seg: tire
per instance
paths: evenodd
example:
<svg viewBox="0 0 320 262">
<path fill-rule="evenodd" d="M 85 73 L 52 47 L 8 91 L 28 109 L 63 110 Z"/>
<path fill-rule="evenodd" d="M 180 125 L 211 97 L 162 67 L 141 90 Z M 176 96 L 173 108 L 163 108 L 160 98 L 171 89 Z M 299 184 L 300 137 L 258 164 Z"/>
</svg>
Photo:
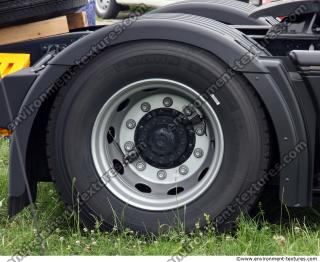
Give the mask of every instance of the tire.
<svg viewBox="0 0 320 262">
<path fill-rule="evenodd" d="M 129 128 L 134 127 L 126 122 L 126 127 L 118 123 L 123 115 L 137 117 L 145 115 L 135 126 L 135 137 L 143 137 L 144 130 L 151 130 L 150 125 L 160 127 L 164 120 L 157 114 L 158 110 L 141 106 L 137 113 L 135 99 L 151 100 L 151 106 L 157 108 L 158 95 L 165 96 L 166 92 L 172 95 L 173 101 L 166 106 L 178 104 L 184 94 L 203 94 L 227 69 L 226 65 L 213 55 L 197 48 L 170 42 L 151 42 L 146 41 L 118 46 L 106 51 L 84 68 L 64 87 L 59 91 L 50 115 L 47 139 L 47 153 L 51 174 L 62 199 L 67 206 L 74 205 L 76 197 L 72 192 L 78 192 L 80 201 L 80 216 L 87 226 L 93 226 L 98 217 L 108 229 L 119 224 L 140 232 L 159 232 L 159 225 L 173 227 L 183 222 L 186 231 L 193 231 L 198 220 L 204 226 L 204 213 L 209 214 L 219 230 L 223 231 L 231 228 L 241 212 L 247 212 L 255 202 L 260 192 L 256 191 L 251 198 L 240 205 L 236 199 L 262 176 L 268 167 L 270 155 L 268 123 L 261 103 L 247 82 L 238 74 L 233 77 L 215 94 L 220 103 L 210 97 L 201 105 L 200 109 L 193 108 L 193 113 L 200 111 L 206 122 L 203 132 L 189 132 L 196 137 L 195 144 L 210 140 L 207 144 L 203 144 L 205 155 L 198 161 L 192 155 L 184 162 L 192 161 L 189 173 L 183 172 L 171 174 L 159 181 L 150 183 L 151 192 L 145 188 L 121 187 L 122 180 L 135 181 L 136 176 L 148 186 L 149 181 L 155 177 L 154 173 L 139 173 L 142 166 L 137 161 L 127 166 L 114 162 L 108 163 L 108 167 L 114 167 L 118 171 L 101 173 L 99 162 L 100 157 L 120 154 L 118 146 L 122 148 L 122 136 L 131 135 Z M 189 120 L 184 121 L 182 127 L 177 123 L 173 132 L 175 138 L 171 140 L 171 134 L 159 133 L 154 143 L 152 130 L 147 134 L 148 139 L 144 148 L 137 150 L 141 158 L 147 162 L 147 169 L 155 167 L 167 171 L 165 163 L 174 163 L 163 156 L 175 156 L 183 143 L 182 136 L 176 135 L 175 130 L 189 126 Z M 158 148 L 170 151 L 150 160 L 144 153 L 157 154 Z M 177 181 L 174 192 L 166 191 L 171 179 Z M 108 122 L 103 123 L 103 129 L 99 124 L 104 113 L 109 114 Z M 174 113 L 173 109 L 165 109 L 161 108 L 160 112 Z M 219 214 L 225 214 L 226 210 L 230 213 L 221 221 Z M 144 121 L 150 113 L 154 117 L 152 121 Z M 177 88 L 169 92 L 170 84 Z M 126 193 L 131 197 L 129 201 L 125 201 Z M 115 192 L 116 184 L 120 183 L 119 190 Z M 195 165 L 199 171 L 191 172 Z M 185 186 L 184 191 L 179 190 L 180 185 Z M 216 119 L 221 129 L 214 124 Z M 101 156 L 96 153 L 102 148 Z M 207 171 L 201 170 L 208 164 Z M 176 199 L 172 208 L 172 198 Z M 157 162 L 149 165 L 151 160 Z M 109 180 L 104 179 L 107 173 Z M 106 143 L 106 147 L 99 146 Z M 113 124 L 114 130 L 110 131 Z"/>
<path fill-rule="evenodd" d="M 86 0 L 30 0 L 26 1 L 18 0 L 2 0 L 0 3 L 0 27 L 19 24 L 24 23 L 32 22 L 51 18 L 68 14 L 76 11 L 87 4 L 89 2 Z"/>
<path fill-rule="evenodd" d="M 103 19 L 111 19 L 116 18 L 118 14 L 120 11 L 120 5 L 117 4 L 116 0 L 95 0 L 96 8 L 96 12 L 97 16 Z"/>
</svg>

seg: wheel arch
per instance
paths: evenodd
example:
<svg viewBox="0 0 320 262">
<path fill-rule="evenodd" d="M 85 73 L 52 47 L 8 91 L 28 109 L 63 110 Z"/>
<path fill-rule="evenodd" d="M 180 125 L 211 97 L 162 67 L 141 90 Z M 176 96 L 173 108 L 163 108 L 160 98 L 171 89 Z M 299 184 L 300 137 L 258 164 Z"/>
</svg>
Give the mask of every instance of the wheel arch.
<svg viewBox="0 0 320 262">
<path fill-rule="evenodd" d="M 273 123 L 278 135 L 281 130 L 289 134 L 293 144 L 297 139 L 295 129 L 295 124 L 290 116 L 290 110 L 277 90 L 278 86 L 274 82 L 268 81 L 275 86 L 269 89 L 269 98 L 263 97 L 259 91 L 259 85 L 246 74 L 254 75 L 258 74 L 268 79 L 272 78 L 268 69 L 257 56 L 261 54 L 268 56 L 265 50 L 260 50 L 258 54 L 253 52 L 258 50 L 255 42 L 251 40 L 238 31 L 224 24 L 208 19 L 195 16 L 176 14 L 155 14 L 136 20 L 112 41 L 110 39 L 111 34 L 117 34 L 117 25 L 103 28 L 81 39 L 70 46 L 56 56 L 41 73 L 30 89 L 21 106 L 20 111 L 23 111 L 25 107 L 31 104 L 44 94 L 51 96 L 73 76 L 77 67 L 82 67 L 106 48 L 133 41 L 154 40 L 174 41 L 198 47 L 215 55 L 230 67 L 234 67 L 235 60 L 247 55 L 253 56 L 252 61 L 244 67 L 236 70 L 244 74 L 260 96 L 267 108 L 272 104 L 274 108 L 272 112 L 277 111 L 277 117 L 273 118 Z M 43 104 L 39 108 L 35 108 L 34 113 L 17 127 L 13 137 L 10 166 L 10 199 L 9 212 L 11 216 L 17 213 L 27 204 L 25 190 L 25 184 L 21 183 L 27 162 L 29 143 L 36 124 L 35 120 Z M 29 184 L 35 185 L 32 190 L 36 191 L 36 176 L 29 174 Z M 280 152 L 285 152 L 288 148 L 288 144 L 280 144 Z M 97 44 L 106 43 L 102 50 L 97 50 Z M 290 172 L 295 171 L 295 167 L 291 164 Z M 276 99 L 277 103 L 265 99 Z M 17 145 L 17 138 L 19 138 L 19 151 Z M 20 162 L 19 152 L 22 157 L 22 162 Z M 18 180 L 20 185 L 16 186 Z"/>
<path fill-rule="evenodd" d="M 196 15 L 216 20 L 226 24 L 237 25 L 270 25 L 278 22 L 277 20 L 271 17 L 266 18 L 262 17 L 254 19 L 248 15 L 256 9 L 256 6 L 243 2 L 239 1 L 221 0 L 202 0 L 198 1 L 190 0 L 189 1 L 177 2 L 154 10 L 150 13 L 183 13 L 192 15 Z"/>
</svg>

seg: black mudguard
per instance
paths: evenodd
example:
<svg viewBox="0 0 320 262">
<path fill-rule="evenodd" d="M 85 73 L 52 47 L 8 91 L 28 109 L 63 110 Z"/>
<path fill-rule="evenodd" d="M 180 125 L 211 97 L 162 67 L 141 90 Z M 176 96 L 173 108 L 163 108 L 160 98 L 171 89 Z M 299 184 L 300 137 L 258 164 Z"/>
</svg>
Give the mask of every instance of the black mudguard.
<svg viewBox="0 0 320 262">
<path fill-rule="evenodd" d="M 258 18 L 267 16 L 278 17 L 284 16 L 286 17 L 291 15 L 293 16 L 297 16 L 305 14 L 309 14 L 318 13 L 320 12 L 320 1 L 316 0 L 285 0 L 276 2 L 263 6 L 261 6 L 252 11 L 249 15 L 252 18 Z"/>
<path fill-rule="evenodd" d="M 287 71 L 272 72 L 266 61 L 270 63 L 272 59 L 266 51 L 258 48 L 256 43 L 239 31 L 219 22 L 201 17 L 182 14 L 151 14 L 135 21 L 129 26 L 125 27 L 121 24 L 103 28 L 79 40 L 65 49 L 49 62 L 45 69 L 40 72 L 26 96 L 20 107 L 20 114 L 24 113 L 25 107 L 34 104 L 42 95 L 54 93 L 72 77 L 78 68 L 86 65 L 92 59 L 105 49 L 117 45 L 134 41 L 147 40 L 162 40 L 179 42 L 201 48 L 217 56 L 228 65 L 233 68 L 242 57 L 249 55 L 253 59 L 244 68 L 240 67 L 235 70 L 243 73 L 261 98 L 270 114 L 279 142 L 279 150 L 281 155 L 285 154 L 295 146 L 298 141 L 307 139 L 304 123 L 295 119 L 301 119 L 301 112 L 291 91 L 291 84 L 288 80 Z M 28 202 L 25 198 L 26 186 L 23 179 L 27 161 L 29 140 L 34 131 L 45 126 L 36 126 L 35 120 L 41 108 L 41 106 L 35 108 L 31 115 L 16 126 L 11 150 L 10 171 L 10 199 L 9 212 L 11 216 L 20 211 Z M 307 174 L 309 170 L 296 167 L 304 158 L 300 158 L 281 172 L 281 177 L 298 176 L 300 172 Z M 36 193 L 36 175 L 28 173 L 29 184 L 33 186 L 32 190 Z M 276 78 L 276 74 L 287 81 L 279 82 Z M 303 157 L 308 158 L 309 154 L 305 152 Z M 298 200 L 301 205 L 309 204 Z M 263 59 L 259 56 L 267 57 L 269 59 Z M 284 95 L 287 91 L 292 95 Z"/>
<path fill-rule="evenodd" d="M 195 15 L 204 17 L 212 19 L 226 24 L 235 25 L 256 25 L 267 26 L 273 25 L 278 23 L 278 21 L 272 17 L 265 17 L 253 18 L 248 16 L 257 9 L 255 6 L 250 4 L 235 0 L 186 0 L 188 1 L 179 2 L 169 5 L 163 7 L 155 10 L 150 13 L 181 13 Z"/>
</svg>

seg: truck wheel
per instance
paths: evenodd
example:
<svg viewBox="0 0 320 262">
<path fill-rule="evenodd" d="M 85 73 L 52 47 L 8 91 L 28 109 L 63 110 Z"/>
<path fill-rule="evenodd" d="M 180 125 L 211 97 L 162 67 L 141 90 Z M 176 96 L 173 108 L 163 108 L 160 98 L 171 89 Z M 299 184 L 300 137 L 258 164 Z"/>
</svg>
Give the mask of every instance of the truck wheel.
<svg viewBox="0 0 320 262">
<path fill-rule="evenodd" d="M 117 16 L 120 11 L 120 7 L 116 2 L 116 0 L 95 0 L 96 4 L 96 14 L 101 18 L 105 19 L 109 19 L 116 18 Z"/>
<path fill-rule="evenodd" d="M 187 231 L 193 230 L 197 221 L 204 224 L 203 215 L 208 214 L 213 218 L 220 230 L 229 229 L 240 213 L 249 210 L 257 198 L 259 191 L 255 191 L 248 199 L 242 199 L 242 195 L 264 174 L 269 162 L 269 130 L 262 104 L 246 81 L 240 75 L 234 75 L 213 95 L 207 95 L 207 90 L 212 90 L 219 77 L 227 72 L 227 67 L 215 56 L 197 48 L 176 43 L 147 41 L 121 45 L 106 51 L 85 67 L 64 87 L 58 93 L 52 109 L 48 126 L 47 151 L 52 176 L 63 201 L 80 209 L 80 216 L 86 225 L 94 225 L 95 219 L 102 220 L 104 225 L 111 227 L 121 220 L 122 225 L 137 231 L 158 232 L 160 225 L 172 226 L 183 223 Z"/>
</svg>

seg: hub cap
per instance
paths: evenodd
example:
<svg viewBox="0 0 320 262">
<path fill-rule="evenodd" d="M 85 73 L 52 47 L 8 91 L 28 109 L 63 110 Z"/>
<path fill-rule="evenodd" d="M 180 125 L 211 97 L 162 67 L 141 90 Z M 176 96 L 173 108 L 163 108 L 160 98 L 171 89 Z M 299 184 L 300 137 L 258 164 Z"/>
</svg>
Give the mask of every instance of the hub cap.
<svg viewBox="0 0 320 262">
<path fill-rule="evenodd" d="M 187 204 L 200 197 L 214 181 L 220 168 L 224 150 L 223 134 L 219 119 L 207 101 L 203 100 L 199 94 L 189 87 L 181 83 L 165 79 L 148 79 L 125 86 L 107 101 L 97 116 L 92 133 L 92 153 L 95 166 L 98 173 L 109 190 L 121 200 L 133 206 L 148 210 L 167 210 L 177 208 Z M 122 168 L 116 168 L 120 172 L 111 179 L 105 179 L 115 165 L 121 164 Z M 202 107 L 191 106 L 196 99 L 202 102 Z M 128 152 L 132 147 L 134 145 L 132 152 Z M 130 154 L 136 157 L 126 157 Z M 137 123 L 132 125 L 127 123 Z"/>
<path fill-rule="evenodd" d="M 98 0 L 94 1 L 96 2 L 96 8 L 102 13 L 106 11 L 107 11 L 110 6 L 110 0 Z"/>
<path fill-rule="evenodd" d="M 184 163 L 189 158 L 193 151 L 195 143 L 195 132 L 192 123 L 181 113 L 174 109 L 164 108 L 160 108 L 154 110 L 142 117 L 135 132 L 135 141 L 136 145 L 145 143 L 146 147 L 144 150 L 140 150 L 141 157 L 149 164 L 154 167 L 161 169 L 167 169 L 176 167 Z M 183 120 L 176 124 L 175 125 L 174 121 L 178 118 Z"/>
</svg>

